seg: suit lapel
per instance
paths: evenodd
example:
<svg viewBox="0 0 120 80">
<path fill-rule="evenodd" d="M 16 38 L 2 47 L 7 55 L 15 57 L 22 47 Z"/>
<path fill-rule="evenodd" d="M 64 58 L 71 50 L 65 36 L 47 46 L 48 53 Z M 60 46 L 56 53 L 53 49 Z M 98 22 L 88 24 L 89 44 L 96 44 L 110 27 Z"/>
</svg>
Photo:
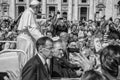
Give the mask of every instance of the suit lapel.
<svg viewBox="0 0 120 80">
<path fill-rule="evenodd" d="M 36 55 L 36 58 L 40 64 L 40 67 L 43 72 L 45 76 L 47 76 L 48 79 L 49 77 L 49 75 L 45 68 L 44 64 L 43 63 L 38 55 Z"/>
</svg>

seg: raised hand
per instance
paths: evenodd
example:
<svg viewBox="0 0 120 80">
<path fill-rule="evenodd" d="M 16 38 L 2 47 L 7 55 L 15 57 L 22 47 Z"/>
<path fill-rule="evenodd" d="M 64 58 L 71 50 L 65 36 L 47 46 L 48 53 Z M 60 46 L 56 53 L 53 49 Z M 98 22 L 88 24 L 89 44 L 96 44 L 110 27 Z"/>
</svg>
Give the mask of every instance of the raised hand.
<svg viewBox="0 0 120 80">
<path fill-rule="evenodd" d="M 18 71 L 16 76 L 12 71 L 7 71 L 7 73 L 9 77 L 9 79 L 5 78 L 5 80 L 20 80 L 20 73 Z"/>
</svg>

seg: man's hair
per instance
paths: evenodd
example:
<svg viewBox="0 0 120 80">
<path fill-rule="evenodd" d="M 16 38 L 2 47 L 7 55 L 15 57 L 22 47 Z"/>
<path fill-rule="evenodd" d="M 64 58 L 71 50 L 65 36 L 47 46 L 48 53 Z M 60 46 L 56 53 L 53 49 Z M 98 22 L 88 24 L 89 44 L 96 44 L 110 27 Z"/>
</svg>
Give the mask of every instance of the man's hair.
<svg viewBox="0 0 120 80">
<path fill-rule="evenodd" d="M 100 74 L 100 72 L 92 70 L 88 70 L 90 71 L 86 71 L 82 76 L 81 80 L 106 80 L 105 77 L 104 78 L 102 74 Z"/>
<path fill-rule="evenodd" d="M 104 69 L 104 72 L 110 75 L 115 78 L 117 78 L 119 73 L 120 58 L 120 46 L 118 45 L 110 45 L 108 46 L 102 50 L 100 52 L 100 57 L 101 67 L 103 71 Z"/>
<path fill-rule="evenodd" d="M 38 50 L 40 45 L 43 46 L 47 45 L 46 44 L 46 41 L 49 41 L 53 43 L 53 40 L 51 38 L 47 37 L 42 37 L 37 40 L 36 45 L 37 50 Z"/>
<path fill-rule="evenodd" d="M 118 31 L 113 27 L 115 25 L 110 24 L 112 25 L 112 28 L 111 26 L 109 30 L 110 32 L 108 34 L 108 38 L 111 39 L 116 39 L 114 40 L 119 39 L 120 39 L 120 32 Z"/>
</svg>

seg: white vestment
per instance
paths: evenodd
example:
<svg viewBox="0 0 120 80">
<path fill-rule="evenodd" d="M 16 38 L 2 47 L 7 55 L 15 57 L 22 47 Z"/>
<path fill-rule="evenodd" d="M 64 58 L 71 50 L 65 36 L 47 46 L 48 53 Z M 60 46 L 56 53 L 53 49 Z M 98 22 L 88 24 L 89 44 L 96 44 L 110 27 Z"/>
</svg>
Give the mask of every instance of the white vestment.
<svg viewBox="0 0 120 80">
<path fill-rule="evenodd" d="M 26 56 L 20 55 L 21 61 L 21 65 L 23 65 L 24 66 L 27 61 L 36 54 L 36 49 L 34 48 L 36 48 L 34 43 L 38 40 L 36 39 L 39 39 L 42 35 L 39 30 L 38 27 L 35 17 L 34 12 L 32 9 L 33 8 L 29 8 L 25 10 L 20 19 L 19 26 L 18 25 L 18 30 L 22 32 L 18 35 L 17 40 L 17 49 L 23 50 L 26 54 Z"/>
</svg>

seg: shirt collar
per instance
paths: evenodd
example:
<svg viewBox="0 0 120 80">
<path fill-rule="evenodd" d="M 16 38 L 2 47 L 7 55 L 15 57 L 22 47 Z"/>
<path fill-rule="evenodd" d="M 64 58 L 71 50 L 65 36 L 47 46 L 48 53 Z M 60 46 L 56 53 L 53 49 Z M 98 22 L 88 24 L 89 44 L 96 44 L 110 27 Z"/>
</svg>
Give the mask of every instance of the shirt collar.
<svg viewBox="0 0 120 80">
<path fill-rule="evenodd" d="M 33 9 L 30 7 L 29 10 L 33 13 L 35 13 Z"/>
<path fill-rule="evenodd" d="M 46 61 L 42 56 L 42 54 L 41 56 L 39 52 L 38 55 L 44 65 L 45 65 Z"/>
</svg>

